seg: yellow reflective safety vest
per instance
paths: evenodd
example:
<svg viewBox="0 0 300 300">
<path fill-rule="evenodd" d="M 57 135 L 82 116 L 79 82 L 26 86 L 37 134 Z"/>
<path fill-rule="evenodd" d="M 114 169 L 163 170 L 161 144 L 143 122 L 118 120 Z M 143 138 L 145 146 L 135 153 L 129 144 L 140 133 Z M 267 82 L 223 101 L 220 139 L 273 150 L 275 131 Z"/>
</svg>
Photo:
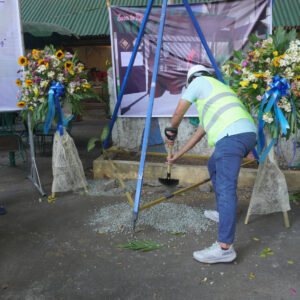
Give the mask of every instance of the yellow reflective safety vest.
<svg viewBox="0 0 300 300">
<path fill-rule="evenodd" d="M 206 132 L 208 139 L 208 144 L 213 147 L 218 137 L 228 126 L 237 121 L 241 119 L 249 119 L 255 125 L 254 121 L 249 113 L 233 91 L 233 90 L 218 80 L 214 78 L 207 76 L 203 77 L 210 82 L 212 86 L 212 91 L 209 97 L 204 99 L 197 99 L 196 103 L 199 114 L 199 118 L 200 124 Z"/>
</svg>

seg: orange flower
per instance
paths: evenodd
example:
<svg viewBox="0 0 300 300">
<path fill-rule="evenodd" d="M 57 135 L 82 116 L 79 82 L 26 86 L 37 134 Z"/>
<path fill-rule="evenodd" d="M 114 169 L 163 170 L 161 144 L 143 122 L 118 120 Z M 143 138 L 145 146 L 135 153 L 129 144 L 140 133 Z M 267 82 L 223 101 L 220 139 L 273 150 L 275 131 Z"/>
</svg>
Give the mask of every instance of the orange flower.
<svg viewBox="0 0 300 300">
<path fill-rule="evenodd" d="M 58 59 L 62 59 L 64 56 L 64 52 L 63 54 L 62 50 L 60 50 L 55 53 L 57 54 L 55 54 Z"/>
<path fill-rule="evenodd" d="M 19 56 L 18 63 L 22 66 L 28 65 L 27 64 L 27 58 L 23 56 L 21 56 L 20 58 Z"/>
<path fill-rule="evenodd" d="M 39 65 L 45 64 L 45 60 L 44 59 L 40 59 L 38 62 Z"/>
</svg>

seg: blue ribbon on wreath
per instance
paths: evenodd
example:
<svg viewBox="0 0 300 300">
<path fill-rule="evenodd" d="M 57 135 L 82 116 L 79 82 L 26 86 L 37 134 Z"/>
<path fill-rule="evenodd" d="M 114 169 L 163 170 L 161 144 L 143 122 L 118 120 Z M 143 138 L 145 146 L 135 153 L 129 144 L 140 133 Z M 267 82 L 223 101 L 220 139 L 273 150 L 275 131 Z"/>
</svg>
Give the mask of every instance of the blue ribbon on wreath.
<svg viewBox="0 0 300 300">
<path fill-rule="evenodd" d="M 285 78 L 284 78 L 277 75 L 273 77 L 272 82 L 269 86 L 269 89 L 265 92 L 258 115 L 258 133 L 257 152 L 259 156 L 260 154 L 259 163 L 263 162 L 266 157 L 273 146 L 273 145 L 277 143 L 277 138 L 274 138 L 263 153 L 262 152 L 265 146 L 265 137 L 263 131 L 264 126 L 265 122 L 262 117 L 264 113 L 268 113 L 273 107 L 275 114 L 275 118 L 277 134 L 278 135 L 279 128 L 279 124 L 284 135 L 286 135 L 287 131 L 290 127 L 285 117 L 278 104 L 281 98 L 290 94 L 289 89 L 290 89 L 290 85 Z M 292 99 L 291 99 L 293 114 L 296 119 L 296 114 L 294 106 Z M 292 163 L 293 159 L 292 160 L 289 165 Z M 295 144 L 293 148 L 295 149 Z M 295 150 L 294 154 L 295 157 Z"/>
<path fill-rule="evenodd" d="M 65 89 L 64 85 L 58 82 L 52 82 L 51 88 L 50 89 L 48 93 L 48 111 L 44 127 L 44 134 L 48 133 L 51 127 L 52 122 L 54 119 L 56 110 L 57 110 L 58 118 L 57 127 L 57 131 L 59 131 L 61 136 L 63 135 L 63 127 L 68 128 L 68 125 L 69 121 L 73 118 L 73 114 L 70 118 L 66 119 L 63 113 L 60 105 L 59 98 L 64 96 L 64 89 Z"/>
</svg>

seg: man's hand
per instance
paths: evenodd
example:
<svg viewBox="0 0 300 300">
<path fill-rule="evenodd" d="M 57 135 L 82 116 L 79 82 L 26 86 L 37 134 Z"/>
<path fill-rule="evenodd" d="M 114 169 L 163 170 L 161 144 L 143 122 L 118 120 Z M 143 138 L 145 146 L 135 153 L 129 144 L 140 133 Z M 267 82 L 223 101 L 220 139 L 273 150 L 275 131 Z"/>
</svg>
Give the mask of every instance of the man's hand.
<svg viewBox="0 0 300 300">
<path fill-rule="evenodd" d="M 165 162 L 169 165 L 173 165 L 178 158 L 180 158 L 181 155 L 179 151 L 178 151 L 174 153 L 173 153 L 171 157 L 167 157 L 167 162 Z"/>
<path fill-rule="evenodd" d="M 169 127 L 165 128 L 166 143 L 169 148 L 170 145 L 174 145 L 174 142 L 178 132 L 177 128 L 172 127 Z"/>
</svg>

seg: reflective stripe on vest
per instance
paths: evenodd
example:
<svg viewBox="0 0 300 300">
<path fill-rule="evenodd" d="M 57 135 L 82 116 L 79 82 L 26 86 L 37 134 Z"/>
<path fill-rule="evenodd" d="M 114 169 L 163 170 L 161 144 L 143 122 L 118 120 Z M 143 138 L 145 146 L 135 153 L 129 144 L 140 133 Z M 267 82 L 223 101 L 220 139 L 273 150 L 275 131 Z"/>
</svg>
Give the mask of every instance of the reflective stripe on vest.
<svg viewBox="0 0 300 300">
<path fill-rule="evenodd" d="M 212 91 L 210 96 L 204 99 L 198 98 L 197 103 L 197 107 L 199 114 L 200 123 L 206 132 L 208 139 L 208 144 L 213 146 L 220 133 L 229 126 L 240 119 L 248 119 L 254 124 L 252 117 L 233 91 L 227 86 L 215 79 L 210 77 L 204 77 L 212 84 Z"/>
<path fill-rule="evenodd" d="M 232 96 L 236 97 L 237 96 L 233 93 L 228 92 L 225 92 L 218 94 L 213 97 L 208 101 L 206 103 L 204 107 L 202 113 L 201 120 L 202 126 L 203 124 L 204 116 L 210 105 L 219 100 L 223 98 L 228 96 Z"/>
<path fill-rule="evenodd" d="M 222 113 L 223 113 L 227 110 L 232 108 L 238 106 L 247 111 L 245 107 L 239 103 L 230 103 L 222 107 L 217 111 L 216 112 L 211 119 L 206 127 L 207 132 L 215 123 Z"/>
</svg>

